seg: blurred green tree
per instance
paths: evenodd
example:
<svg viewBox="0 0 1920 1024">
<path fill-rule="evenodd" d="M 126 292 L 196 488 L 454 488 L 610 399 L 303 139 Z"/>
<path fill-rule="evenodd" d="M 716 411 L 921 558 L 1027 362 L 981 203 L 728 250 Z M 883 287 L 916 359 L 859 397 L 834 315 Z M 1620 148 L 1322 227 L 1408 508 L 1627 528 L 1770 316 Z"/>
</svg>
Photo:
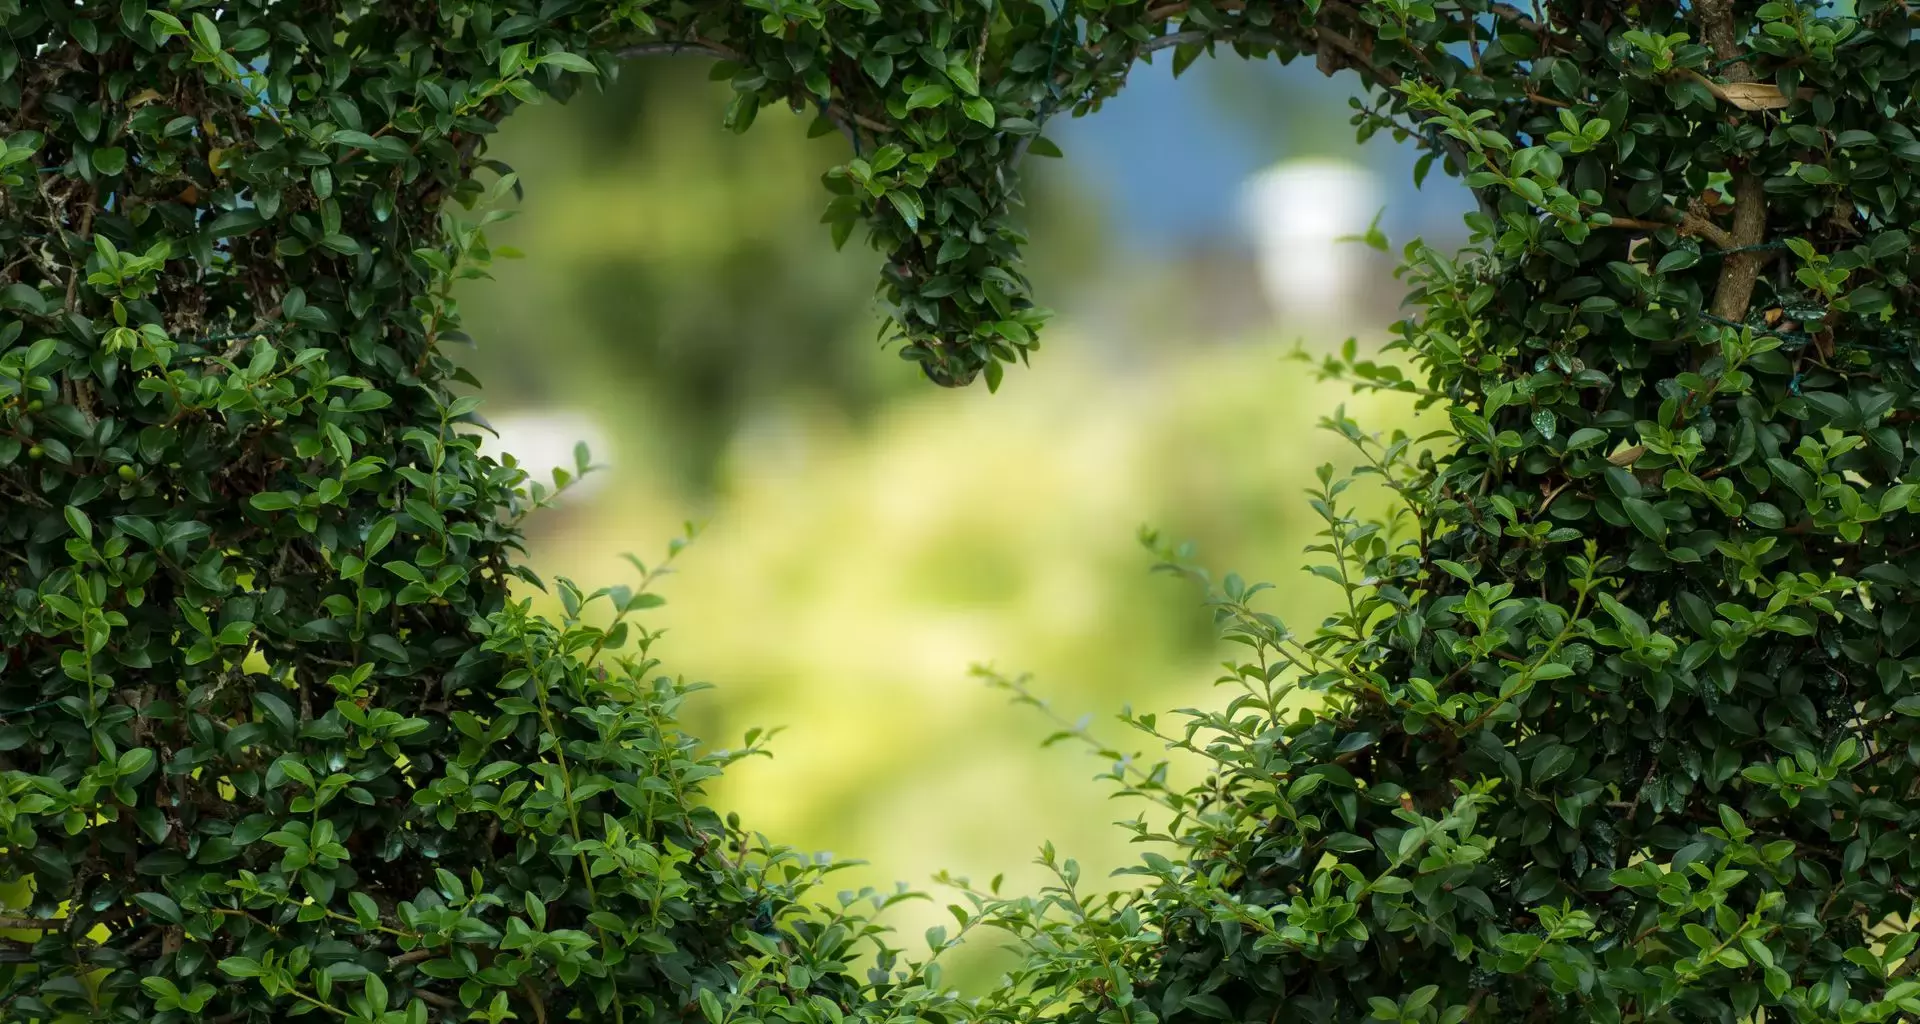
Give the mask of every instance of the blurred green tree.
<svg viewBox="0 0 1920 1024">
<path fill-rule="evenodd" d="M 468 283 L 460 292 L 476 345 L 461 358 L 487 386 L 491 407 L 579 405 L 618 425 L 622 443 L 644 445 L 649 462 L 667 467 L 697 493 L 711 485 L 718 458 L 753 414 L 795 403 L 823 405 L 857 423 L 919 380 L 919 372 L 879 345 L 883 317 L 872 300 L 879 255 L 853 244 L 836 253 L 822 242 L 819 177 L 848 156 L 844 137 L 809 135 L 812 118 L 769 111 L 743 136 L 713 130 L 733 90 L 709 75 L 712 61 L 693 55 L 629 62 L 606 87 L 530 111 L 506 124 L 488 152 L 518 174 L 525 190 L 517 217 L 494 232 L 502 246 L 538 257 L 495 264 L 495 282 Z M 1056 161 L 1035 161 L 1033 234 L 1039 239 L 1035 278 L 1069 296 L 1103 264 L 1100 220 Z"/>
</svg>

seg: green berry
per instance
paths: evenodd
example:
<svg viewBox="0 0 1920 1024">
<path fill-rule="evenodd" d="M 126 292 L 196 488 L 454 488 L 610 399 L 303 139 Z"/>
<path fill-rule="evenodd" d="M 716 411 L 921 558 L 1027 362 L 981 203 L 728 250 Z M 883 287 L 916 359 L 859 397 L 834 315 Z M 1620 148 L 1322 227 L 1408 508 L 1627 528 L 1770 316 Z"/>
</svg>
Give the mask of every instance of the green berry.
<svg viewBox="0 0 1920 1024">
<path fill-rule="evenodd" d="M 135 480 L 137 472 L 133 466 L 128 464 L 123 464 L 118 467 L 117 472 L 120 478 L 127 481 Z"/>
<path fill-rule="evenodd" d="M 44 453 L 42 446 L 34 445 L 28 449 L 27 454 L 30 459 L 40 459 Z"/>
</svg>

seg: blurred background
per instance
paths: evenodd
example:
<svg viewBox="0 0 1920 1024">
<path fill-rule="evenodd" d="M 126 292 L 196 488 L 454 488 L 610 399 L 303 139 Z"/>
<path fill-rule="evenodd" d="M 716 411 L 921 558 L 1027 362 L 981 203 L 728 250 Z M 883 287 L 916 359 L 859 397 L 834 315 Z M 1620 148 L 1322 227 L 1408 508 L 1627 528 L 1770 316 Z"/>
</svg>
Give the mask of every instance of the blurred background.
<svg viewBox="0 0 1920 1024">
<path fill-rule="evenodd" d="M 736 744 L 749 726 L 783 727 L 768 758 L 739 765 L 712 795 L 775 840 L 868 863 L 843 875 L 845 885 L 929 887 L 935 871 L 1037 886 L 1036 848 L 1049 839 L 1097 879 L 1138 856 L 1112 822 L 1142 809 L 1113 801 L 1085 749 L 1039 746 L 1052 725 L 968 675 L 976 662 L 1023 674 L 1069 720 L 1088 713 L 1108 740 L 1138 749 L 1110 720 L 1122 706 L 1158 711 L 1208 703 L 1223 648 L 1190 585 L 1150 572 L 1138 527 L 1193 541 L 1207 565 L 1281 583 L 1270 608 L 1301 628 L 1316 624 L 1338 592 L 1298 571 L 1317 524 L 1302 494 L 1320 463 L 1346 463 L 1345 444 L 1315 425 L 1342 403 L 1370 428 L 1412 426 L 1406 402 L 1350 395 L 1286 353 L 1382 344 L 1404 289 L 1390 274 L 1405 240 L 1457 243 L 1468 197 L 1440 172 L 1414 191 L 1412 150 L 1381 137 L 1356 147 L 1347 103 L 1354 81 L 1322 79 L 1313 68 L 1202 60 L 1174 82 L 1165 63 L 1139 68 L 1127 90 L 1094 117 L 1049 126 L 1066 158 L 1028 161 L 1029 262 L 1041 302 L 1060 311 L 1032 368 L 1009 372 L 1001 392 L 939 390 L 877 341 L 876 256 L 855 241 L 836 254 L 822 225 L 820 173 L 845 158 L 839 136 L 807 139 L 807 119 L 768 110 L 745 137 L 718 128 L 728 93 L 696 58 L 666 58 L 630 66 L 604 93 L 517 114 L 489 151 L 517 170 L 527 194 L 492 241 L 525 252 L 460 296 L 497 441 L 543 476 L 584 439 L 606 469 L 532 524 L 532 566 L 592 587 L 633 581 L 623 551 L 650 561 L 689 519 L 705 529 L 663 588 L 666 668 L 718 686 L 695 700 L 688 726 L 717 747 Z M 984 941 L 957 955 L 958 982 L 988 982 L 1007 962 Z M 895 915 L 910 950 L 943 914 L 941 898 Z M 1380 212 L 1393 255 L 1334 239 L 1363 232 Z"/>
</svg>

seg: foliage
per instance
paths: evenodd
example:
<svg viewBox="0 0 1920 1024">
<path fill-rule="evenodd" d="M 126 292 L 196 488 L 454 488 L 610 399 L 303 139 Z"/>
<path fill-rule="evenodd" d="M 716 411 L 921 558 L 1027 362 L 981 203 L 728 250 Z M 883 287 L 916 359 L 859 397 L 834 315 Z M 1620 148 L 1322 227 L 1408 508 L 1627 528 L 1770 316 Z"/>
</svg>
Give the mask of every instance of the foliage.
<svg viewBox="0 0 1920 1024">
<path fill-rule="evenodd" d="M 670 437 L 655 457 L 693 487 L 711 484 L 735 435 L 771 402 L 801 393 L 859 416 L 885 400 L 881 385 L 918 390 L 914 376 L 863 345 L 845 343 L 874 329 L 869 301 L 877 259 L 822 259 L 818 173 L 844 158 L 843 138 L 808 139 L 805 118 L 769 118 L 745 139 L 712 130 L 730 89 L 706 80 L 706 62 L 682 58 L 621 66 L 617 83 L 506 122 L 487 148 L 532 187 L 521 213 L 489 235 L 497 250 L 511 246 L 535 257 L 495 263 L 495 278 L 455 289 L 475 341 L 458 359 L 487 383 L 488 413 L 560 402 L 589 409 L 618 430 L 620 470 L 634 466 L 636 442 Z M 555 524 L 534 520 L 535 534 Z"/>
<path fill-rule="evenodd" d="M 1912 658 L 1912 386 L 1913 50 L 1905 5 L 1861 0 L 1844 16 L 1811 3 L 1557 4 L 1533 14 L 1486 0 L 1116 3 L 584 3 L 67 5 L 6 2 L 0 100 L 9 112 L 0 357 L 5 572 L 2 880 L 26 886 L 1 979 L 9 1017 L 257 1020 L 300 1009 L 356 1020 L 500 1019 L 933 1019 L 1534 1020 L 1884 1021 L 1920 1013 L 1912 928 L 1920 839 L 1920 694 Z M 1347 609 L 1305 637 L 1257 610 L 1237 577 L 1211 591 L 1229 637 L 1249 648 L 1225 710 L 1133 724 L 1219 766 L 1197 789 L 1172 786 L 1163 767 L 1118 757 L 1114 778 L 1174 811 L 1138 899 L 1084 897 L 1073 865 L 1034 899 L 972 890 L 961 930 L 992 922 L 1027 937 L 1032 955 L 977 1006 L 940 995 L 939 970 L 884 950 L 866 985 L 844 971 L 854 942 L 883 940 L 857 913 L 794 908 L 824 870 L 699 809 L 698 782 L 735 755 L 696 755 L 670 723 L 684 687 L 650 681 L 644 593 L 560 591 L 567 615 L 549 624 L 506 598 L 518 523 L 548 492 L 475 454 L 440 343 L 458 336 L 452 281 L 486 271 L 486 227 L 442 214 L 500 196 L 474 180 L 486 134 L 514 106 L 612 69 L 611 56 L 699 49 L 723 57 L 741 128 L 768 102 L 814 105 L 856 144 L 827 217 L 841 238 L 866 221 L 903 347 L 939 383 L 962 384 L 1032 350 L 1042 317 L 1019 273 L 1013 170 L 1053 111 L 1095 109 L 1140 57 L 1169 48 L 1177 65 L 1216 44 L 1360 73 L 1359 128 L 1414 139 L 1477 192 L 1476 249 L 1458 256 L 1408 248 L 1417 313 L 1398 339 L 1426 380 L 1346 355 L 1323 372 L 1446 406 L 1452 429 L 1423 443 L 1334 420 L 1406 509 L 1381 523 L 1355 518 L 1330 473 L 1313 496 L 1327 526 L 1318 573 L 1342 587 Z"/>
<path fill-rule="evenodd" d="M 795 904 L 836 865 L 768 844 L 702 805 L 701 788 L 726 764 L 760 748 L 704 753 L 673 722 L 691 687 L 657 673 L 652 633 L 632 618 L 660 602 L 649 590 L 556 588 L 566 614 L 546 622 L 509 597 L 521 521 L 589 466 L 586 453 L 550 487 L 475 453 L 472 397 L 441 346 L 460 337 L 454 282 L 486 274 L 490 215 L 468 218 L 515 186 L 511 174 L 482 185 L 483 143 L 500 117 L 545 93 L 563 97 L 601 71 L 584 54 L 600 32 L 634 29 L 622 12 L 550 4 L 18 3 L 1 1 L 0 104 L 6 111 L 0 336 L 0 866 L 0 1020 L 263 1021 L 304 1013 L 358 1022 L 729 1019 L 778 1013 L 798 1024 L 867 1013 L 875 991 L 844 970 L 854 951 L 880 941 L 859 908 L 899 897 L 864 893 L 817 912 Z M 889 1007 L 941 1000 L 924 965 L 887 977 Z"/>
<path fill-rule="evenodd" d="M 1165 765 L 1096 741 L 1117 785 L 1170 811 L 1171 825 L 1135 824 L 1140 839 L 1172 848 L 1143 856 L 1139 898 L 1090 899 L 1073 864 L 1046 852 L 1060 882 L 1035 898 L 970 891 L 975 910 L 1027 938 L 1031 954 L 997 998 L 1011 1016 L 1088 1021 L 1891 1021 L 1920 1015 L 1914 879 L 1920 864 L 1920 665 L 1913 660 L 1914 354 L 1914 50 L 1906 7 L 1863 0 L 1844 16 L 1810 3 L 1554 4 L 1532 15 L 1502 3 L 1321 2 L 1296 5 L 1085 5 L 1076 51 L 1096 61 L 1103 37 L 1136 51 L 1225 40 L 1248 53 L 1315 54 L 1324 69 L 1356 68 L 1370 91 L 1354 103 L 1361 134 L 1391 130 L 1461 171 L 1480 199 L 1474 248 L 1453 257 L 1413 243 L 1405 267 L 1417 308 L 1393 343 L 1419 365 L 1417 376 L 1343 352 L 1321 372 L 1444 410 L 1450 428 L 1426 438 L 1370 434 L 1343 415 L 1329 421 L 1363 456 L 1355 479 L 1323 472 L 1312 501 L 1326 523 L 1313 572 L 1342 589 L 1346 610 L 1303 634 L 1256 607 L 1262 586 L 1208 576 L 1150 536 L 1168 568 L 1204 581 L 1226 637 L 1246 650 L 1227 667 L 1228 704 L 1172 723 L 1128 713 L 1131 726 L 1214 765 L 1197 787 L 1173 785 Z M 1377 522 L 1355 516 L 1347 491 L 1357 478 L 1386 486 L 1402 507 Z"/>
</svg>

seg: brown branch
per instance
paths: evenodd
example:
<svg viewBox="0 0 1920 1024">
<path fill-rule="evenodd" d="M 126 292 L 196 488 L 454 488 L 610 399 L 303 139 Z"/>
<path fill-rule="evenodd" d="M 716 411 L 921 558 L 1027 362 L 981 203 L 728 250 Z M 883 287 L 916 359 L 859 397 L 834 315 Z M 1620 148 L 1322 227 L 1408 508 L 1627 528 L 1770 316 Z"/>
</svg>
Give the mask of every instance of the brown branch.
<svg viewBox="0 0 1920 1024">
<path fill-rule="evenodd" d="M 1402 79 L 1399 73 L 1391 68 L 1376 65 L 1371 58 L 1371 52 L 1364 49 L 1350 37 L 1328 28 L 1320 27 L 1315 30 L 1316 37 L 1362 68 L 1388 88 L 1398 85 Z M 1323 62 L 1322 73 L 1331 73 Z"/>
<path fill-rule="evenodd" d="M 1142 45 L 1138 51 L 1142 56 L 1166 48 L 1208 40 L 1208 33 L 1198 30 L 1192 30 L 1162 35 Z"/>
<path fill-rule="evenodd" d="M 1683 215 L 1680 225 L 1681 234 L 1703 237 L 1722 250 L 1735 249 L 1739 244 L 1734 235 L 1705 216 L 1695 212 L 1690 211 Z"/>
<path fill-rule="evenodd" d="M 1542 33 L 1546 29 L 1542 24 L 1518 9 L 1509 4 L 1503 3 L 1494 3 L 1489 6 L 1490 13 L 1501 19 L 1509 22 L 1528 32 L 1537 33 Z"/>
<path fill-rule="evenodd" d="M 1610 219 L 1609 223 L 1601 226 L 1650 231 L 1671 229 L 1676 227 L 1674 223 L 1648 220 L 1637 218 L 1609 215 Z"/>
<path fill-rule="evenodd" d="M 1602 226 L 1643 231 L 1674 230 L 1683 237 L 1688 236 L 1704 238 L 1721 250 L 1736 248 L 1733 234 L 1698 213 L 1685 213 L 1676 221 L 1661 221 L 1610 215 L 1610 223 Z"/>
<path fill-rule="evenodd" d="M 693 55 L 744 63 L 745 58 L 737 52 L 721 44 L 707 40 L 696 39 L 641 43 L 615 51 L 616 58 L 627 59 L 657 56 Z M 890 133 L 894 130 L 892 125 L 834 104 L 825 104 L 821 109 L 823 114 L 838 127 L 851 143 L 858 147 L 859 141 L 854 130 L 854 124 L 876 133 Z"/>
<path fill-rule="evenodd" d="M 877 120 L 855 112 L 845 111 L 835 105 L 827 107 L 833 114 L 850 117 L 853 122 L 876 133 L 890 133 L 894 130 L 892 125 Z"/>
<path fill-rule="evenodd" d="M 676 40 L 638 44 L 616 51 L 615 56 L 621 60 L 654 56 L 671 56 L 687 54 L 741 62 L 741 55 L 722 45 L 703 40 Z"/>
<path fill-rule="evenodd" d="M 437 955 L 439 951 L 422 946 L 399 954 L 389 959 L 388 966 L 390 970 L 407 964 L 432 958 Z"/>
<path fill-rule="evenodd" d="M 94 196 L 92 188 L 88 188 L 78 236 L 83 244 L 91 240 L 94 214 Z M 79 264 L 69 269 L 64 302 L 64 310 L 71 315 L 77 308 L 77 289 Z"/>
<path fill-rule="evenodd" d="M 456 1010 L 461 1008 L 460 1004 L 449 997 L 436 993 L 420 989 L 414 989 L 411 994 L 430 1005 L 446 1010 Z"/>
<path fill-rule="evenodd" d="M 521 988 L 535 1014 L 535 1024 L 547 1024 L 547 1019 L 545 1005 L 527 977 L 521 977 Z"/>
<path fill-rule="evenodd" d="M 1755 80 L 1750 67 L 1744 60 L 1738 59 L 1742 51 L 1736 38 L 1732 0 L 1696 0 L 1695 9 L 1699 16 L 1704 40 L 1724 67 L 1725 76 L 1732 82 L 1749 83 Z"/>
<path fill-rule="evenodd" d="M 1378 65 L 1372 61 L 1370 51 L 1364 49 L 1350 37 L 1323 26 L 1315 29 L 1316 40 L 1362 68 L 1380 84 L 1391 89 L 1403 80 L 1395 69 Z M 1465 146 L 1453 137 L 1441 134 L 1438 144 L 1458 170 L 1463 181 L 1472 172 Z M 1498 206 L 1484 190 L 1468 187 L 1477 200 L 1481 212 L 1491 220 L 1498 221 Z M 1332 55 L 1323 47 L 1318 65 L 1323 74 L 1330 75 L 1339 69 L 1331 59 Z"/>
<path fill-rule="evenodd" d="M 1733 252 L 1725 259 L 1710 309 L 1717 316 L 1737 322 L 1745 318 L 1766 253 L 1747 249 L 1762 243 L 1766 232 L 1766 215 L 1763 183 L 1759 175 L 1744 169 L 1735 174 L 1733 182 L 1735 197 L 1734 222 L 1730 245 L 1722 248 L 1746 250 Z"/>
<path fill-rule="evenodd" d="M 1750 250 L 1731 253 L 1724 262 L 1710 307 L 1713 315 L 1738 322 L 1745 317 L 1765 255 L 1749 249 L 1763 242 L 1766 232 L 1766 213 L 1763 181 L 1748 167 L 1735 169 L 1731 185 L 1735 202 L 1733 230 L 1724 249 Z M 1751 67 L 1740 57 L 1741 51 L 1735 32 L 1732 0 L 1697 0 L 1696 8 L 1704 38 L 1715 53 L 1729 82 L 1745 84 L 1756 81 Z"/>
</svg>

